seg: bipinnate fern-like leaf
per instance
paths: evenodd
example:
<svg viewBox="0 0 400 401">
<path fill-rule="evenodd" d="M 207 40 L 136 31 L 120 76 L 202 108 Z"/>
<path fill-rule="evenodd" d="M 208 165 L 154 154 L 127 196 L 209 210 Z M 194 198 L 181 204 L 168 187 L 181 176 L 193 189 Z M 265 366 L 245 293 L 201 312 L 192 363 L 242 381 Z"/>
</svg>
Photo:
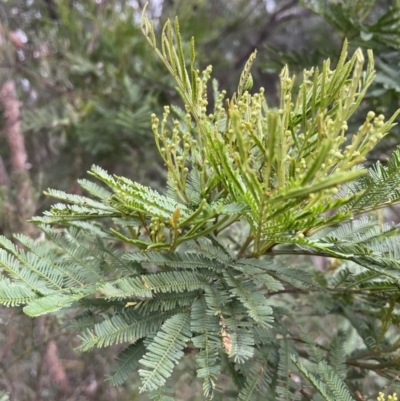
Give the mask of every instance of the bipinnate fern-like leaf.
<svg viewBox="0 0 400 401">
<path fill-rule="evenodd" d="M 114 386 L 122 385 L 127 379 L 139 366 L 139 361 L 143 356 L 146 350 L 144 343 L 142 339 L 141 339 L 132 344 L 131 344 L 119 354 L 116 360 L 119 364 L 114 366 L 113 370 L 113 374 L 108 378 Z"/>
<path fill-rule="evenodd" d="M 282 266 L 278 267 L 276 263 L 272 263 L 266 260 L 252 259 L 238 259 L 233 266 L 236 269 L 251 277 L 255 283 L 261 284 L 271 291 L 278 291 L 283 289 L 282 283 L 274 278 L 274 274 L 278 274 L 280 279 L 282 279 L 281 275 L 285 275 L 284 270 L 286 269 Z M 293 277 L 289 273 L 288 277 L 289 276 Z M 305 277 L 303 273 L 303 280 Z"/>
<path fill-rule="evenodd" d="M 183 350 L 192 335 L 190 328 L 190 312 L 179 313 L 166 320 L 161 329 L 154 338 L 152 342 L 147 347 L 147 352 L 139 362 L 147 368 L 140 369 L 139 373 L 142 379 L 142 386 L 140 391 L 154 390 L 164 385 L 166 380 L 170 375 L 174 366 L 184 355 Z"/>
<path fill-rule="evenodd" d="M 223 267 L 218 261 L 208 258 L 203 253 L 189 252 L 180 252 L 178 251 L 173 253 L 161 252 L 153 252 L 145 254 L 139 253 L 126 254 L 125 258 L 132 261 L 143 263 L 151 263 L 160 266 L 166 266 L 172 268 L 193 269 L 202 268 L 222 271 Z"/>
<path fill-rule="evenodd" d="M 0 303 L 6 306 L 17 306 L 22 304 L 26 304 L 38 297 L 37 293 L 36 293 L 25 285 L 16 283 L 7 278 L 2 278 L 0 281 Z"/>
<path fill-rule="evenodd" d="M 353 212 L 358 212 L 367 211 L 373 208 L 399 202 L 400 198 L 400 194 L 399 190 L 400 184 L 400 148 L 397 148 L 385 166 L 378 162 L 370 168 L 367 175 L 360 178 L 355 182 L 347 187 L 348 192 L 362 194 L 347 204 L 344 208 Z"/>
<path fill-rule="evenodd" d="M 208 282 L 207 275 L 188 271 L 173 271 L 169 272 L 162 272 L 135 277 L 119 279 L 113 282 L 109 282 L 100 288 L 105 297 L 110 298 L 124 298 L 136 296 L 136 297 L 151 298 L 153 293 L 162 293 L 188 291 L 192 291 L 206 287 Z"/>
<path fill-rule="evenodd" d="M 89 193 L 94 196 L 104 201 L 110 198 L 112 194 L 113 193 L 109 191 L 102 187 L 96 183 L 93 182 L 86 179 L 82 179 L 78 180 L 79 185 Z"/>
<path fill-rule="evenodd" d="M 325 355 L 323 351 L 319 348 L 319 344 L 317 344 L 314 338 L 307 332 L 306 332 L 303 328 L 301 337 L 305 344 L 305 348 L 309 356 L 308 357 L 309 361 L 313 362 L 314 363 L 318 363 L 322 360 L 324 359 Z M 336 356 L 336 352 L 333 357 L 334 359 Z"/>
<path fill-rule="evenodd" d="M 95 201 L 90 198 L 82 196 L 70 194 L 57 190 L 49 189 L 46 194 L 62 201 L 87 208 L 93 209 L 95 213 L 96 212 L 102 211 L 105 213 L 109 213 L 112 215 L 116 213 L 117 211 L 103 202 Z M 105 191 L 106 194 L 109 194 L 109 191 Z M 87 183 L 89 181 L 83 181 L 83 183 Z M 99 189 L 95 192 L 98 193 Z M 92 185 L 96 185 L 93 182 Z M 88 188 L 94 188 L 93 187 Z"/>
<path fill-rule="evenodd" d="M 9 252 L 7 254 L 3 249 L 0 254 L 0 263 L 2 267 L 12 275 L 17 277 L 27 283 L 30 278 L 34 275 L 41 284 L 41 292 L 48 293 L 62 289 L 63 281 L 62 274 L 47 263 L 46 259 L 37 257 L 36 255 L 17 248 L 11 241 L 4 237 L 0 237 L 0 244 Z M 24 270 L 28 270 L 29 272 L 24 279 L 22 275 Z M 24 265 L 29 269 L 22 269 Z M 32 280 L 30 284 L 34 284 Z M 39 291 L 39 287 L 35 290 Z"/>
<path fill-rule="evenodd" d="M 248 310 L 248 312 L 252 319 L 263 326 L 269 326 L 273 321 L 272 310 L 265 297 L 260 292 L 256 291 L 256 287 L 252 281 L 241 278 L 239 280 L 230 272 L 225 272 L 224 277 L 230 288 L 229 291 L 239 299 Z"/>
<path fill-rule="evenodd" d="M 196 291 L 187 291 L 180 293 L 173 292 L 171 293 L 161 293 L 153 294 L 153 297 L 151 299 L 143 300 L 139 300 L 132 302 L 128 302 L 127 305 L 132 306 L 138 311 L 142 314 L 148 314 L 152 312 L 161 312 L 173 310 L 179 307 L 190 307 L 193 303 L 199 296 L 199 292 L 195 290 Z"/>
<path fill-rule="evenodd" d="M 335 372 L 332 367 L 327 364 L 326 361 L 321 361 L 318 365 L 319 371 L 325 382 L 334 396 L 335 400 L 342 401 L 355 401 L 344 383 L 340 378 Z"/>
<path fill-rule="evenodd" d="M 52 313 L 60 309 L 68 307 L 80 300 L 88 296 L 93 294 L 96 290 L 96 286 L 87 286 L 81 289 L 72 291 L 67 289 L 54 294 L 49 294 L 45 296 L 32 300 L 28 305 L 24 307 L 24 313 L 32 317 L 39 316 L 45 314 Z"/>
<path fill-rule="evenodd" d="M 284 339 L 280 342 L 279 355 L 278 371 L 277 373 L 278 377 L 276 391 L 277 396 L 279 400 L 283 400 L 287 401 L 292 400 L 300 400 L 301 398 L 299 394 L 295 390 L 299 387 L 297 383 L 292 379 L 292 364 L 291 355 L 293 354 L 294 348 L 292 342 L 288 340 Z"/>
<path fill-rule="evenodd" d="M 344 315 L 357 333 L 361 338 L 363 342 L 363 346 L 371 350 L 375 348 L 377 344 L 376 338 L 378 337 L 378 332 L 377 328 L 372 327 L 364 316 L 358 317 L 350 307 L 347 306 L 343 308 L 343 313 Z"/>
<path fill-rule="evenodd" d="M 322 381 L 319 375 L 309 371 L 295 355 L 291 355 L 291 359 L 293 363 L 297 368 L 306 379 L 323 398 L 326 401 L 335 401 L 334 396 L 330 394 L 326 384 Z"/>
<path fill-rule="evenodd" d="M 238 364 L 242 364 L 251 359 L 254 355 L 255 350 L 254 347 L 255 343 L 254 338 L 254 334 L 249 324 L 245 318 L 247 311 L 243 304 L 237 300 L 234 300 L 226 305 L 220 315 L 221 337 L 223 351 Z"/>
<path fill-rule="evenodd" d="M 345 366 L 346 358 L 346 354 L 343 346 L 345 333 L 339 331 L 333 338 L 331 343 L 329 355 L 329 363 L 331 367 L 339 378 L 344 379 L 346 376 L 346 364 Z"/>
<path fill-rule="evenodd" d="M 44 294 L 51 292 L 51 290 L 48 290 L 44 281 L 39 278 L 37 274 L 29 269 L 25 269 L 14 257 L 3 250 L 0 250 L 0 265 L 3 271 L 7 272 L 16 282 L 39 295 Z"/>
<path fill-rule="evenodd" d="M 200 250 L 202 254 L 214 260 L 217 260 L 220 264 L 225 265 L 233 261 L 236 257 L 235 253 L 228 247 L 224 246 L 216 237 L 212 235 L 209 237 L 210 241 L 200 238 L 195 241 L 188 241 L 187 245 L 196 250 Z"/>
<path fill-rule="evenodd" d="M 243 387 L 239 393 L 237 399 L 239 401 L 255 401 L 259 399 L 259 394 L 266 394 L 270 391 L 269 384 L 271 381 L 266 364 L 254 363 L 248 370 L 246 373 L 246 379 L 245 383 Z"/>
<path fill-rule="evenodd" d="M 192 338 L 193 344 L 199 351 L 195 357 L 199 367 L 197 371 L 197 376 L 203 380 L 203 390 L 204 394 L 207 399 L 212 399 L 216 390 L 216 382 L 217 376 L 220 372 L 219 354 L 220 348 L 220 338 L 218 330 L 219 324 L 218 317 L 210 312 L 207 308 L 206 299 L 203 297 L 193 302 L 191 313 L 191 331 L 197 334 Z"/>
<path fill-rule="evenodd" d="M 143 338 L 149 334 L 157 332 L 162 325 L 165 319 L 173 315 L 175 311 L 170 311 L 162 313 L 158 312 L 142 315 L 131 308 L 117 314 L 114 314 L 106 318 L 101 322 L 94 325 L 93 329 L 88 330 L 82 334 L 81 344 L 79 348 L 83 351 L 87 351 L 95 347 L 106 347 L 115 344 L 131 342 L 139 338 Z"/>
<path fill-rule="evenodd" d="M 173 390 L 169 388 L 161 387 L 163 388 L 159 388 L 156 390 L 150 391 L 149 394 L 150 399 L 156 401 L 175 401 L 173 397 L 171 395 L 173 394 Z"/>
</svg>

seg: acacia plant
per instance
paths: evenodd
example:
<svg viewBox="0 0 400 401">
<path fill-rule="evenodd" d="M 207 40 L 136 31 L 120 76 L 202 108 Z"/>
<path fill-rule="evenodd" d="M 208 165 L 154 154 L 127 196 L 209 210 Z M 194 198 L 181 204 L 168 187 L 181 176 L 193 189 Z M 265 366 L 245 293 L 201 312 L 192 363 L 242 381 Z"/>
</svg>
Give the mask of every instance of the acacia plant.
<svg viewBox="0 0 400 401">
<path fill-rule="evenodd" d="M 190 45 L 190 58 L 187 63 L 177 21 L 166 23 L 159 48 L 151 22 L 144 15 L 141 25 L 146 38 L 175 79 L 184 107 L 166 107 L 162 117 L 151 116 L 155 142 L 169 176 L 164 194 L 123 177 L 111 176 L 97 166 L 89 172 L 100 184 L 82 178 L 79 182 L 89 196 L 78 196 L 51 189 L 48 194 L 64 202 L 52 206 L 43 216 L 31 219 L 47 238 L 35 240 L 18 234 L 19 247 L 2 236 L 0 302 L 10 306 L 22 305 L 30 317 L 64 310 L 77 316 L 72 326 L 81 331 L 81 351 L 126 342 L 110 382 L 119 386 L 138 369 L 141 380 L 141 392 L 149 391 L 158 399 L 169 399 L 164 393 L 175 364 L 194 353 L 206 400 L 225 396 L 218 379 L 229 374 L 236 387 L 238 401 L 256 399 L 259 393 L 262 400 L 364 400 L 362 379 L 382 378 L 377 382 L 381 387 L 398 384 L 400 336 L 397 327 L 399 320 L 400 249 L 398 227 L 379 220 L 373 212 L 400 201 L 400 148 L 385 165 L 363 166 L 366 154 L 392 129 L 397 113 L 388 120 L 370 110 L 357 132 L 348 132 L 348 121 L 358 107 L 374 78 L 373 57 L 370 51 L 365 71 L 361 49 L 347 60 L 346 44 L 334 70 L 327 59 L 321 67 L 305 71 L 295 96 L 294 79 L 284 67 L 280 77 L 280 108 L 269 108 L 264 99 L 264 88 L 250 95 L 252 55 L 244 69 L 236 93 L 229 99 L 213 80 L 213 111 L 208 101 L 210 66 L 201 73 L 195 67 L 194 40 Z M 330 265 L 324 270 L 315 268 L 308 256 L 330 257 Z"/>
</svg>

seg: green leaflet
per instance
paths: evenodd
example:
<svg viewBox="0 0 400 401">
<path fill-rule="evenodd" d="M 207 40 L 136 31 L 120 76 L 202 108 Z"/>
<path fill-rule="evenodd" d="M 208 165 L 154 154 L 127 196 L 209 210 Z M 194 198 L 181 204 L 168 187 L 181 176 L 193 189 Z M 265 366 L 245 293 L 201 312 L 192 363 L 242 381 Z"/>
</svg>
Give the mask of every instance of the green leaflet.
<svg viewBox="0 0 400 401">
<path fill-rule="evenodd" d="M 335 400 L 342 401 L 354 401 L 354 399 L 351 395 L 347 387 L 340 378 L 334 371 L 325 361 L 321 361 L 318 366 L 321 374 L 335 398 Z"/>
<path fill-rule="evenodd" d="M 166 266 L 171 268 L 194 269 L 198 268 L 199 269 L 203 268 L 220 271 L 224 267 L 217 261 L 212 259 L 201 253 L 193 252 L 180 252 L 178 251 L 173 253 L 163 252 L 152 252 L 145 254 L 141 253 L 129 254 L 125 254 L 125 259 L 142 263 L 151 263 L 160 266 Z"/>
<path fill-rule="evenodd" d="M 163 385 L 171 373 L 174 365 L 183 355 L 183 348 L 189 340 L 191 336 L 190 327 L 190 313 L 179 313 L 168 319 L 164 324 L 161 330 L 147 348 L 147 352 L 139 362 L 148 369 L 140 369 L 139 373 L 142 379 L 142 383 L 141 392 L 149 390 L 154 390 Z"/>
<path fill-rule="evenodd" d="M 24 313 L 32 317 L 38 316 L 54 312 L 60 309 L 65 308 L 70 306 L 81 299 L 90 295 L 96 291 L 96 286 L 91 286 L 75 292 L 67 290 L 54 294 L 50 294 L 40 298 L 32 300 L 28 305 L 24 307 Z"/>
<path fill-rule="evenodd" d="M 139 361 L 143 356 L 146 350 L 143 340 L 139 340 L 130 345 L 119 354 L 116 360 L 118 363 L 118 365 L 114 366 L 114 370 L 113 374 L 106 379 L 110 380 L 113 385 L 116 386 L 120 385 L 125 382 L 130 375 L 137 369 L 139 365 Z"/>
<path fill-rule="evenodd" d="M 82 333 L 82 340 L 79 348 L 83 351 L 87 351 L 95 347 L 106 347 L 115 344 L 131 342 L 139 338 L 143 338 L 147 335 L 158 331 L 165 319 L 177 312 L 175 311 L 169 311 L 165 313 L 156 312 L 149 314 L 143 315 L 131 310 L 127 309 L 120 313 L 112 315 L 106 318 L 101 322 L 94 325 L 93 330 L 90 329 Z"/>
<path fill-rule="evenodd" d="M 279 400 L 285 400 L 289 401 L 294 400 L 301 400 L 300 395 L 296 394 L 296 390 L 297 390 L 299 386 L 292 378 L 291 372 L 292 370 L 292 363 L 291 356 L 294 349 L 293 344 L 290 340 L 282 339 L 280 343 L 279 354 L 278 373 L 278 383 L 276 389 L 276 393 Z"/>
<path fill-rule="evenodd" d="M 6 278 L 0 281 L 0 303 L 1 303 L 7 306 L 15 306 L 27 303 L 32 300 L 38 297 L 37 293 L 28 288 L 24 285 L 11 282 L 12 281 Z"/>
<path fill-rule="evenodd" d="M 333 338 L 331 343 L 329 357 L 329 363 L 334 372 L 339 378 L 344 379 L 346 376 L 346 368 L 345 364 L 346 358 L 346 354 L 343 345 L 344 341 L 345 333 L 339 331 Z"/>
<path fill-rule="evenodd" d="M 258 323 L 264 326 L 269 326 L 273 322 L 272 309 L 267 302 L 264 296 L 256 290 L 256 287 L 252 281 L 248 280 L 237 280 L 229 271 L 223 274 L 226 281 L 230 288 L 229 291 L 236 296 L 239 300 L 248 310 L 250 316 Z"/>
<path fill-rule="evenodd" d="M 294 364 L 298 369 L 305 377 L 312 386 L 317 390 L 319 394 L 321 394 L 324 400 L 329 401 L 335 401 L 335 397 L 334 399 L 333 396 L 328 393 L 326 384 L 322 382 L 320 378 L 315 374 L 311 372 L 309 372 L 299 360 L 293 355 L 291 355 L 291 359 Z"/>
<path fill-rule="evenodd" d="M 223 351 L 238 364 L 242 364 L 254 356 L 254 335 L 250 327 L 250 325 L 245 318 L 247 312 L 242 303 L 236 300 L 234 300 L 225 305 L 220 315 L 221 336 L 222 338 Z"/>
<path fill-rule="evenodd" d="M 271 381 L 266 364 L 259 364 L 254 363 L 254 365 L 250 367 L 248 372 L 246 372 L 246 380 L 244 386 L 239 393 L 238 397 L 238 401 L 248 401 L 257 400 L 260 394 L 266 394 L 270 391 L 269 384 Z"/>
<path fill-rule="evenodd" d="M 203 288 L 207 285 L 207 276 L 205 276 L 188 271 L 176 271 L 172 272 L 164 272 L 140 276 L 140 277 L 121 279 L 106 284 L 101 287 L 101 290 L 107 298 L 115 297 L 116 298 L 123 298 L 135 296 L 138 297 L 151 298 L 153 292 L 156 293 L 161 292 L 161 293 L 186 291 L 191 291 Z"/>
<path fill-rule="evenodd" d="M 218 328 L 219 324 L 217 316 L 208 313 L 207 304 L 204 297 L 194 301 L 191 312 L 191 330 L 196 333 L 192 340 L 194 346 L 199 349 L 196 359 L 199 367 L 197 371 L 197 376 L 203 380 L 203 390 L 204 394 L 207 399 L 212 399 L 216 390 L 216 382 L 217 376 L 220 372 L 219 353 L 220 341 Z"/>
</svg>

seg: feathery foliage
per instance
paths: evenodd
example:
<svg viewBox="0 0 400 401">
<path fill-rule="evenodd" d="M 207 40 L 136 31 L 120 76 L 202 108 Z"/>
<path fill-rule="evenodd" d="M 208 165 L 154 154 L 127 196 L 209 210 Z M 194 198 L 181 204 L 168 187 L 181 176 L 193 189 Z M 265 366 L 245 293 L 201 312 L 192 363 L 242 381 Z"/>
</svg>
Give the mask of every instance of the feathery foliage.
<svg viewBox="0 0 400 401">
<path fill-rule="evenodd" d="M 213 70 L 209 66 L 201 73 L 196 69 L 194 39 L 190 45 L 190 58 L 186 57 L 177 22 L 167 22 L 158 45 L 151 22 L 143 15 L 141 24 L 144 35 L 175 80 L 185 108 L 166 107 L 160 120 L 154 113 L 151 118 L 156 145 L 168 171 L 168 182 L 165 194 L 93 166 L 90 173 L 97 181 L 82 180 L 78 182 L 90 195 L 80 196 L 49 189 L 48 194 L 64 203 L 55 204 L 42 216 L 31 219 L 46 234 L 46 241 L 17 236 L 22 248 L 2 236 L 0 302 L 8 306 L 23 305 L 26 314 L 36 316 L 64 309 L 80 313 L 73 327 L 81 331 L 81 350 L 126 343 L 110 381 L 117 386 L 138 369 L 142 381 L 141 392 L 149 391 L 153 399 L 171 399 L 161 392 L 176 365 L 187 354 L 194 352 L 206 399 L 218 398 L 220 373 L 231 374 L 238 400 L 270 399 L 289 400 L 353 400 L 357 391 L 355 381 L 373 371 L 389 382 L 395 380 L 400 367 L 397 354 L 400 346 L 399 317 L 399 228 L 362 215 L 400 201 L 400 148 L 385 165 L 378 164 L 368 169 L 362 164 L 368 152 L 393 128 L 398 113 L 387 119 L 370 111 L 357 131 L 349 132 L 348 121 L 359 106 L 374 78 L 373 55 L 368 51 L 366 68 L 361 49 L 348 59 L 346 41 L 335 69 L 327 59 L 321 67 L 305 71 L 296 94 L 295 81 L 286 67 L 282 70 L 280 105 L 276 110 L 266 104 L 263 87 L 250 95 L 252 80 L 250 70 L 257 53 L 253 53 L 244 68 L 237 92 L 229 98 L 214 83 L 214 100 L 208 101 L 207 84 Z M 307 256 L 331 257 L 329 268 L 319 272 L 311 264 Z M 318 331 L 318 342 L 313 341 L 313 331 Z"/>
</svg>

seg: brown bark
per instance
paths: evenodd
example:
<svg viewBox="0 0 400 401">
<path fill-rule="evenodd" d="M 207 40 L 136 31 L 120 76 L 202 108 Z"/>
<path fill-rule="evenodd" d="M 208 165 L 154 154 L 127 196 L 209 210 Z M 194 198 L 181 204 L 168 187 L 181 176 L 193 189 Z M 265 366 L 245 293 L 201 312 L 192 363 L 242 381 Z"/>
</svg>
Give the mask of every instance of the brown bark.
<svg viewBox="0 0 400 401">
<path fill-rule="evenodd" d="M 13 80 L 8 80 L 3 84 L 0 92 L 4 110 L 5 126 L 5 132 L 10 149 L 11 167 L 14 173 L 18 173 L 25 172 L 27 160 L 27 155 L 25 147 L 24 138 L 21 131 L 19 103 L 16 95 L 15 84 Z"/>
<path fill-rule="evenodd" d="M 55 341 L 52 340 L 48 342 L 45 359 L 46 364 L 49 370 L 49 374 L 52 379 L 58 386 L 61 392 L 65 394 L 70 391 L 70 386 L 69 381 L 62 363 L 59 358 L 57 350 L 57 346 Z"/>
<path fill-rule="evenodd" d="M 32 214 L 34 210 L 34 206 L 31 183 L 27 168 L 27 162 L 28 158 L 21 126 L 20 107 L 20 103 L 18 100 L 15 87 L 15 82 L 11 79 L 7 79 L 0 88 L 0 101 L 3 109 L 4 125 L 4 134 L 8 142 L 10 154 L 11 180 L 15 197 L 14 209 L 16 222 L 13 225 L 12 229 L 23 230 L 25 231 L 28 227 L 26 221 Z"/>
</svg>

